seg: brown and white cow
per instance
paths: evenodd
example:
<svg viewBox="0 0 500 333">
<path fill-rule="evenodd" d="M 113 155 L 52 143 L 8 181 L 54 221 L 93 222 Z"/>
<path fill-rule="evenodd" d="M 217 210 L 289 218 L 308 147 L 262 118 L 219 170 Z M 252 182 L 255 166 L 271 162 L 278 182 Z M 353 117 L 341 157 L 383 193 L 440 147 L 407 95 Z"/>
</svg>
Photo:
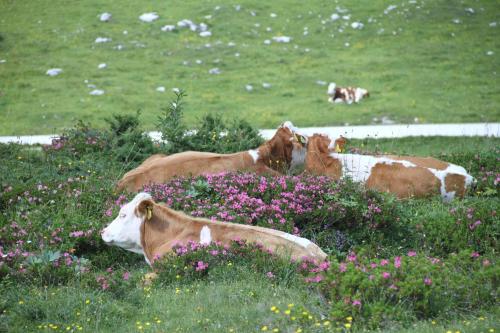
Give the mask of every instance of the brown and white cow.
<svg viewBox="0 0 500 333">
<path fill-rule="evenodd" d="M 277 130 L 273 138 L 266 142 L 256 149 L 230 154 L 221 154 L 205 152 L 188 151 L 167 156 L 159 154 L 151 156 L 138 167 L 126 173 L 117 184 L 117 190 L 125 189 L 130 192 L 137 192 L 145 185 L 152 183 L 162 183 L 179 176 L 196 176 L 204 174 L 212 174 L 224 172 L 245 171 L 255 172 L 259 174 L 266 174 L 277 175 L 290 168 L 304 163 L 305 155 L 305 139 L 297 133 L 296 129 L 291 122 L 284 122 Z"/>
<path fill-rule="evenodd" d="M 449 163 L 430 157 L 417 157 L 388 155 L 382 156 L 363 155 L 338 153 L 335 148 L 341 143 L 332 140 L 326 135 L 316 134 L 308 138 L 305 171 L 314 174 L 327 175 L 335 179 L 349 177 L 354 181 L 363 183 L 369 188 L 384 192 L 390 192 L 400 198 L 423 197 L 435 194 L 440 194 L 444 201 L 449 201 L 456 197 L 463 197 L 467 189 L 473 181 L 473 177 L 467 173 L 463 167 Z"/>
<path fill-rule="evenodd" d="M 270 249 L 279 254 L 297 259 L 305 257 L 319 261 L 325 260 L 326 254 L 316 245 L 309 240 L 276 230 L 260 227 L 224 222 L 220 222 L 199 218 L 194 218 L 181 212 L 170 209 L 164 205 L 155 203 L 148 193 L 138 193 L 133 200 L 121 207 L 119 214 L 101 233 L 102 238 L 107 245 L 116 245 L 130 251 L 144 255 L 147 262 L 151 264 L 154 258 L 160 257 L 171 250 L 176 245 L 184 245 L 191 241 L 207 244 L 214 242 L 219 242 L 225 245 L 231 241 L 237 239 L 245 240 L 251 243 L 262 244 L 266 249 Z"/>
<path fill-rule="evenodd" d="M 358 88 L 350 87 L 344 88 L 335 86 L 337 85 L 333 82 L 328 85 L 327 93 L 329 97 L 328 100 L 331 103 L 345 103 L 350 104 L 355 103 L 359 103 L 361 99 L 370 96 L 369 92 L 365 89 L 357 87 Z"/>
</svg>

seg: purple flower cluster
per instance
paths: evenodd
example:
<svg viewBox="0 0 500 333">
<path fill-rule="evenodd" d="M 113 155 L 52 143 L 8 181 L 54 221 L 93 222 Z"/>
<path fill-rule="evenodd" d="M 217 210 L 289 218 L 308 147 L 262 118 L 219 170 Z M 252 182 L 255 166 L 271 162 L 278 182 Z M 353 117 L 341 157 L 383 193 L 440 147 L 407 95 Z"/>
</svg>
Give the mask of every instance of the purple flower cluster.
<svg viewBox="0 0 500 333">
<path fill-rule="evenodd" d="M 202 194 L 208 192 L 208 195 L 200 195 L 197 189 L 200 180 L 182 178 L 173 180 L 165 184 L 146 186 L 143 191 L 151 193 L 156 202 L 163 202 L 175 209 L 180 209 L 193 216 L 209 218 L 215 220 L 248 224 L 258 224 L 277 229 L 298 233 L 293 221 L 298 217 L 303 217 L 315 211 L 322 210 L 326 213 L 336 211 L 341 213 L 342 209 L 334 202 L 327 202 L 327 198 L 335 196 L 341 189 L 331 186 L 331 179 L 326 177 L 308 176 L 280 176 L 268 178 L 250 173 L 224 173 L 215 175 L 206 175 L 203 185 Z"/>
</svg>

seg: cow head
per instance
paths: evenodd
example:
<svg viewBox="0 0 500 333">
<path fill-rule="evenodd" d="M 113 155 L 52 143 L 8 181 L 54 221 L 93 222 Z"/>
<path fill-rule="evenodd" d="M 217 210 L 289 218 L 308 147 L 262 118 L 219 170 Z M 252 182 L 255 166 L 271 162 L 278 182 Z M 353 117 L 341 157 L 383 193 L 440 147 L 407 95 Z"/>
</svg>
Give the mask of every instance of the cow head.
<svg viewBox="0 0 500 333">
<path fill-rule="evenodd" d="M 328 153 L 335 152 L 337 153 L 344 152 L 346 143 L 347 143 L 347 139 L 341 135 L 340 137 L 333 141 L 328 135 L 324 134 L 315 134 L 308 138 L 307 151 L 309 153 L 313 152 L 322 153 Z"/>
<path fill-rule="evenodd" d="M 368 91 L 368 90 L 361 88 L 356 88 L 355 93 L 355 100 L 358 101 L 362 99 L 363 98 L 369 97 L 370 95 Z"/>
<path fill-rule="evenodd" d="M 279 171 L 287 171 L 282 169 L 280 170 L 283 166 L 287 169 L 291 166 L 293 167 L 304 163 L 304 161 L 306 150 L 307 137 L 299 133 L 299 129 L 294 126 L 290 121 L 286 121 L 278 128 L 274 136 L 264 144 L 269 148 L 269 158 L 264 158 L 263 162 L 268 166 Z M 275 164 L 278 160 L 279 164 Z"/>
<path fill-rule="evenodd" d="M 104 242 L 109 245 L 115 245 L 136 253 L 143 254 L 143 250 L 141 244 L 141 236 L 140 229 L 142 224 L 148 213 L 148 204 L 152 204 L 151 196 L 147 193 L 138 193 L 133 200 L 121 207 L 119 214 L 109 225 L 102 230 L 101 235 Z"/>
</svg>

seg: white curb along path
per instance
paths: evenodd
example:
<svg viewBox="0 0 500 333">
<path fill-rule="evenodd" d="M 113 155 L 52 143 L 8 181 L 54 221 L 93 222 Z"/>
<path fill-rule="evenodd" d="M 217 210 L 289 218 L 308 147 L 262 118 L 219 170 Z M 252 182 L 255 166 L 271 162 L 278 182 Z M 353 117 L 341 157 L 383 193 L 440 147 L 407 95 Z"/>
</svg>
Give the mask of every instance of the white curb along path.
<svg viewBox="0 0 500 333">
<path fill-rule="evenodd" d="M 425 124 L 393 125 L 373 125 L 351 126 L 321 127 L 312 127 L 300 128 L 300 132 L 305 135 L 311 135 L 315 133 L 324 133 L 335 138 L 342 135 L 348 138 L 358 139 L 369 138 L 398 138 L 416 136 L 483 136 L 500 137 L 500 123 L 470 123 L 468 124 Z M 53 138 L 58 136 L 54 134 L 52 135 L 9 136 L 0 137 L 0 143 L 9 143 L 11 142 L 23 144 L 51 144 Z M 260 134 L 266 139 L 271 138 L 277 129 L 261 129 Z M 158 132 L 149 132 L 150 137 L 155 140 L 160 140 L 162 135 Z"/>
</svg>

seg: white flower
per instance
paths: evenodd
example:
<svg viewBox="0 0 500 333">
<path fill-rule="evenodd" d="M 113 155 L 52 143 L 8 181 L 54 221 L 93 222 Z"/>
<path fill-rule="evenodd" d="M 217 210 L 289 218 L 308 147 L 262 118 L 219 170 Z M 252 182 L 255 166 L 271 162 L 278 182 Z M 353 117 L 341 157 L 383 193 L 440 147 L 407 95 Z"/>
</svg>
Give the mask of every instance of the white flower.
<svg viewBox="0 0 500 333">
<path fill-rule="evenodd" d="M 98 65 L 98 69 L 103 69 L 107 68 L 107 64 L 106 63 L 102 63 Z"/>
<path fill-rule="evenodd" d="M 203 31 L 198 34 L 202 37 L 208 37 L 212 35 L 213 34 L 209 31 Z"/>
<path fill-rule="evenodd" d="M 161 92 L 162 93 L 166 91 L 165 87 L 164 86 L 160 86 L 156 88 L 157 93 L 158 92 Z"/>
</svg>

